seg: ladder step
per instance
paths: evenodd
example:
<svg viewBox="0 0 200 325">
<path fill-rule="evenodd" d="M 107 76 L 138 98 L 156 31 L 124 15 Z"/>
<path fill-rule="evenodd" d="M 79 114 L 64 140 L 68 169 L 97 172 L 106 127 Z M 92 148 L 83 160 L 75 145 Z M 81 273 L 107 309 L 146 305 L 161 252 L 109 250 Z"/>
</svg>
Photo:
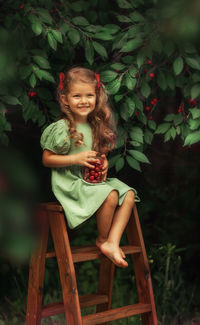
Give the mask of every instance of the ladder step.
<svg viewBox="0 0 200 325">
<path fill-rule="evenodd" d="M 88 294 L 79 297 L 80 305 L 80 306 L 82 309 L 88 307 L 108 302 L 108 297 L 107 295 L 93 294 Z M 42 318 L 49 317 L 55 315 L 60 314 L 65 312 L 64 307 L 63 301 L 55 303 L 54 303 L 43 306 L 41 316 Z"/>
<path fill-rule="evenodd" d="M 73 262 L 76 263 L 76 262 L 80 262 L 98 259 L 102 254 L 100 250 L 95 245 L 91 246 L 73 247 L 72 248 L 71 246 Z M 133 254 L 140 253 L 141 251 L 141 247 L 137 246 L 134 246 L 128 245 L 126 246 L 121 246 L 121 248 L 124 252 L 126 254 Z M 47 252 L 46 254 L 46 258 L 56 257 L 55 252 Z"/>
<path fill-rule="evenodd" d="M 82 317 L 83 322 L 81 323 L 84 325 L 88 325 L 101 324 L 105 322 L 111 321 L 132 316 L 145 313 L 150 312 L 152 311 L 151 304 L 147 304 L 137 303 L 139 304 L 135 304 L 117 308 L 109 310 L 94 314 L 88 315 Z"/>
</svg>

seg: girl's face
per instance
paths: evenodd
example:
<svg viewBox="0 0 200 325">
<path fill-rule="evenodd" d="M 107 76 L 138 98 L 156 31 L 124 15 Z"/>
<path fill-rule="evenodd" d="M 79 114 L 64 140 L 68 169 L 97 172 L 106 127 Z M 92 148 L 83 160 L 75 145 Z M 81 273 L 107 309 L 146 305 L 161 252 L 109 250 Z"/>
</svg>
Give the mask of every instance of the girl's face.
<svg viewBox="0 0 200 325">
<path fill-rule="evenodd" d="M 96 97 L 95 86 L 91 84 L 87 83 L 84 83 L 80 81 L 81 82 L 75 82 L 70 85 L 68 94 L 66 95 L 61 95 L 61 99 L 64 104 L 69 106 L 72 113 L 76 122 L 79 123 L 83 123 L 87 122 L 87 118 L 90 113 L 95 109 L 96 101 Z"/>
</svg>

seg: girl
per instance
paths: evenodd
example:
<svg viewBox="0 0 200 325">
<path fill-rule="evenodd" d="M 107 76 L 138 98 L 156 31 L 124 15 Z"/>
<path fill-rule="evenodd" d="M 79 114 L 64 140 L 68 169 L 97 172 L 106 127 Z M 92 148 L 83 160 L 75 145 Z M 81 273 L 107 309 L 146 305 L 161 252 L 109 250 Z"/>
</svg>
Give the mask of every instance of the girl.
<svg viewBox="0 0 200 325">
<path fill-rule="evenodd" d="M 104 86 L 100 80 L 99 75 L 88 69 L 77 67 L 71 69 L 65 73 L 60 73 L 60 81 L 58 89 L 58 99 L 62 114 L 61 119 L 49 125 L 44 131 L 41 138 L 41 145 L 43 149 L 43 162 L 44 166 L 52 168 L 52 189 L 56 197 L 63 207 L 70 228 L 75 228 L 96 213 L 98 234 L 96 244 L 102 252 L 109 258 L 119 267 L 126 267 L 129 265 L 125 260 L 125 255 L 119 246 L 121 237 L 127 224 L 135 201 L 139 201 L 136 190 L 128 186 L 116 178 L 107 178 L 108 163 L 106 156 L 114 147 L 115 137 L 115 128 L 110 109 L 107 103 L 108 100 Z M 103 181 L 100 183 L 89 183 L 84 180 L 82 176 L 82 171 L 83 167 L 94 168 L 94 164 L 100 160 L 96 157 L 99 152 L 104 160 L 103 167 Z"/>
</svg>

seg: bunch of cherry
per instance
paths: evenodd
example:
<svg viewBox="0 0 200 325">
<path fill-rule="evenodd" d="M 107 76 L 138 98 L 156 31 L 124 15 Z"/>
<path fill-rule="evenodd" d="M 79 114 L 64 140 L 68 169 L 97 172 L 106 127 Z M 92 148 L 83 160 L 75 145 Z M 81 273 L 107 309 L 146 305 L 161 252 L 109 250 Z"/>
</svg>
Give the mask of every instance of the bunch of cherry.
<svg viewBox="0 0 200 325">
<path fill-rule="evenodd" d="M 93 183 L 98 183 L 102 182 L 103 178 L 102 172 L 103 170 L 103 160 L 102 158 L 98 158 L 98 162 L 92 163 L 90 164 L 94 165 L 94 168 L 91 168 L 85 167 L 83 173 L 83 178 L 86 182 Z"/>
</svg>

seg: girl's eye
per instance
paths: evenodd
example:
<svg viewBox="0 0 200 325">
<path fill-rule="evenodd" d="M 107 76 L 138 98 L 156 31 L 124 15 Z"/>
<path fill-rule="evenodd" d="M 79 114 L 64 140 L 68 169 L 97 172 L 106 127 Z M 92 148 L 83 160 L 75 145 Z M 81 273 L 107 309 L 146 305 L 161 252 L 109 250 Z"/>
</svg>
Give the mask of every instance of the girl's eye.
<svg viewBox="0 0 200 325">
<path fill-rule="evenodd" d="M 79 97 L 79 95 L 75 95 L 72 97 Z"/>
</svg>

